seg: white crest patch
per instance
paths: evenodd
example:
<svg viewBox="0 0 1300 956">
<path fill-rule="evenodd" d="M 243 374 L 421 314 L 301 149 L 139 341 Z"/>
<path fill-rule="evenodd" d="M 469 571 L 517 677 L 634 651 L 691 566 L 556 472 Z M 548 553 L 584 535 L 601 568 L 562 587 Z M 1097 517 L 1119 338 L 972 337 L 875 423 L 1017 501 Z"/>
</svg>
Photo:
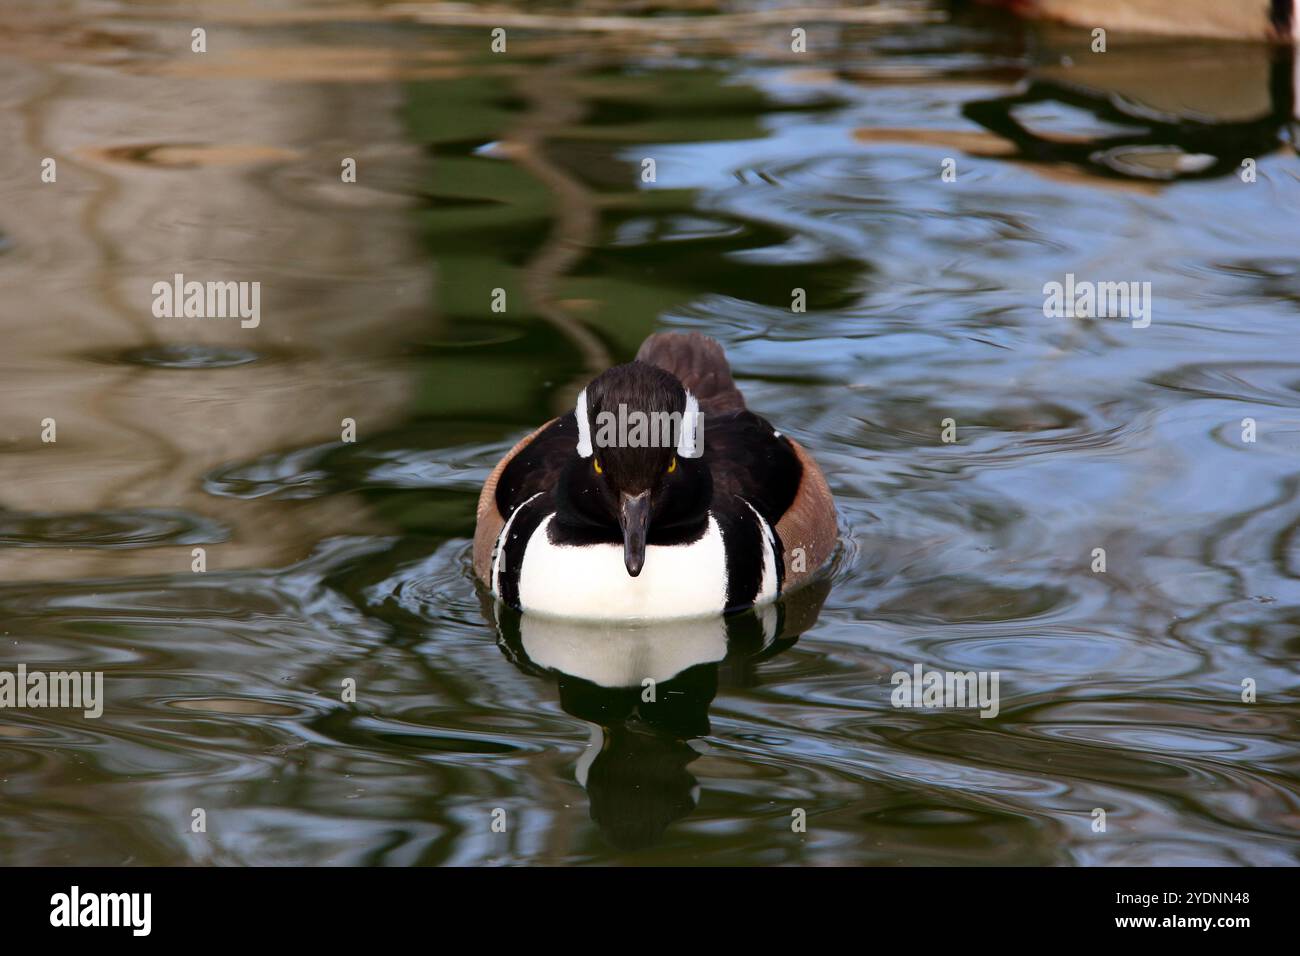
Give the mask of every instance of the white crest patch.
<svg viewBox="0 0 1300 956">
<path fill-rule="evenodd" d="M 578 430 L 577 453 L 583 458 L 590 458 L 593 454 L 593 448 L 590 421 L 588 415 L 587 393 L 585 387 L 579 394 L 576 402 L 575 415 Z"/>
<path fill-rule="evenodd" d="M 677 448 L 677 454 L 682 457 L 692 459 L 700 457 L 703 453 L 702 445 L 699 434 L 700 424 L 700 416 L 698 400 L 689 389 L 685 389 L 685 396 L 686 402 L 680 425 Z"/>
</svg>

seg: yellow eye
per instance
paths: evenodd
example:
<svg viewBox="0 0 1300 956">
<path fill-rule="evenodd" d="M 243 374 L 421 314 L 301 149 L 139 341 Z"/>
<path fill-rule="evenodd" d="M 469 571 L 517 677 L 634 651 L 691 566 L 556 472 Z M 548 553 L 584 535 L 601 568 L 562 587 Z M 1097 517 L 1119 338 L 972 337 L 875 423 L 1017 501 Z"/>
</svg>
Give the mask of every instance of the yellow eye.
<svg viewBox="0 0 1300 956">
<path fill-rule="evenodd" d="M 594 469 L 597 474 L 603 474 L 603 470 L 597 458 L 593 458 L 593 463 Z"/>
<path fill-rule="evenodd" d="M 670 474 L 676 470 L 677 466 L 677 459 L 674 455 L 667 469 L 667 473 Z"/>
</svg>

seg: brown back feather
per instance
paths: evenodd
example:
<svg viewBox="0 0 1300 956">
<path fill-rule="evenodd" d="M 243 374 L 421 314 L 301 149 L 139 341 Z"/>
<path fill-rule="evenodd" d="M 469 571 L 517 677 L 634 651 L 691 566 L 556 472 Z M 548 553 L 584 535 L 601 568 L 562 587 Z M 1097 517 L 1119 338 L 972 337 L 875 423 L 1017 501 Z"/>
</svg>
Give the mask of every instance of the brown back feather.
<svg viewBox="0 0 1300 956">
<path fill-rule="evenodd" d="M 665 332 L 652 335 L 643 342 L 636 356 L 637 360 L 659 367 L 673 374 L 696 396 L 703 412 L 712 415 L 743 410 L 745 406 L 744 398 L 733 381 L 729 365 L 722 347 L 717 341 L 698 332 Z"/>
</svg>

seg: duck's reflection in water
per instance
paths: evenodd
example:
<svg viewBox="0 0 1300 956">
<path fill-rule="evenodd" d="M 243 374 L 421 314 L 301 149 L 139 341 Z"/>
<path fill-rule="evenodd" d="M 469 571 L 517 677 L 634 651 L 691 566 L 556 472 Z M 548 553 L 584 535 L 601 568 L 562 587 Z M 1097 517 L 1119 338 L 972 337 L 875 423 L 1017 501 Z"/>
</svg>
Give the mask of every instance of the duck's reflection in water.
<svg viewBox="0 0 1300 956">
<path fill-rule="evenodd" d="M 720 687 L 753 686 L 761 663 L 789 648 L 816 622 L 830 585 L 819 581 L 771 605 L 728 617 L 633 624 L 599 624 L 523 615 L 485 600 L 485 611 L 497 629 L 499 647 L 525 673 L 555 679 L 562 709 L 592 725 L 590 745 L 578 762 L 574 775 L 588 793 L 592 818 L 610 843 L 621 849 L 638 849 L 658 844 L 669 824 L 688 815 L 699 803 L 700 784 L 687 768 L 704 749 L 698 739 L 710 734 L 709 708 Z"/>
<path fill-rule="evenodd" d="M 1118 44 L 1103 54 L 1094 53 L 1073 34 L 1043 29 L 1026 55 L 1034 64 L 1015 76 L 1015 88 L 1000 95 L 965 102 L 961 114 L 982 129 L 885 129 L 869 126 L 855 131 L 855 140 L 869 144 L 900 142 L 959 149 L 969 154 L 1022 164 L 1044 177 L 1067 182 L 1104 182 L 1114 186 L 1156 189 L 1167 183 L 1242 174 L 1245 159 L 1256 163 L 1275 153 L 1294 150 L 1294 124 L 1297 118 L 1297 53 L 1291 45 L 1137 42 Z"/>
<path fill-rule="evenodd" d="M 1077 50 L 1061 64 L 1040 66 L 1028 73 L 1020 89 L 1012 94 L 965 104 L 964 115 L 1014 146 L 1018 159 L 1040 164 L 1070 164 L 1105 176 L 1153 180 L 1209 178 L 1241 172 L 1243 159 L 1258 160 L 1287 146 L 1296 114 L 1295 50 L 1289 46 L 1248 46 L 1240 47 L 1148 47 L 1111 53 L 1099 58 Z M 1038 131 L 1021 116 L 1026 111 L 1049 106 L 1080 109 L 1108 128 L 1106 132 Z"/>
</svg>

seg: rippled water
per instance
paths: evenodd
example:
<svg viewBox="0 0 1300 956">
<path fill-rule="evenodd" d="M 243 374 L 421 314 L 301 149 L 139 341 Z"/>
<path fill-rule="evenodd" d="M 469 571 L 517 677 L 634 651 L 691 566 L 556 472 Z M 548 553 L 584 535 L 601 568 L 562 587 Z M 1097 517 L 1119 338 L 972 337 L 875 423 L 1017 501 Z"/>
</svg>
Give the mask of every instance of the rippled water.
<svg viewBox="0 0 1300 956">
<path fill-rule="evenodd" d="M 790 53 L 788 22 L 743 16 L 710 27 L 634 21 L 613 32 L 511 19 L 507 54 L 493 54 L 472 8 L 274 3 L 192 11 L 186 4 L 21 2 L 0 16 L 0 484 L 0 668 L 103 671 L 104 716 L 36 709 L 0 711 L 0 860 L 9 863 L 449 863 L 1296 864 L 1300 840 L 1296 657 L 1300 650 L 1300 203 L 1288 50 L 1114 37 L 1102 57 L 1081 36 L 943 3 L 893 3 L 807 25 L 810 54 Z M 612 630 L 499 617 L 474 587 L 468 556 L 478 484 L 521 433 L 563 408 L 585 377 L 661 328 L 702 329 L 725 343 L 750 404 L 817 454 L 838 501 L 845 544 L 830 582 L 768 615 L 645 630 Z M 894 709 L 890 675 L 916 666 L 1000 672 L 1001 712 Z M 180 272 L 190 279 L 262 282 L 262 323 L 153 317 L 150 287 Z M 1043 316 L 1044 283 L 1082 279 L 1152 282 L 1152 323 Z M 190 29 L 202 22 L 209 52 L 190 52 Z M 656 703 L 641 701 L 642 677 L 660 680 Z M 339 181 L 344 157 L 357 160 L 358 182 Z M 791 313 L 791 289 L 806 290 L 807 312 Z M 57 182 L 40 182 L 43 158 L 56 159 Z"/>
</svg>

